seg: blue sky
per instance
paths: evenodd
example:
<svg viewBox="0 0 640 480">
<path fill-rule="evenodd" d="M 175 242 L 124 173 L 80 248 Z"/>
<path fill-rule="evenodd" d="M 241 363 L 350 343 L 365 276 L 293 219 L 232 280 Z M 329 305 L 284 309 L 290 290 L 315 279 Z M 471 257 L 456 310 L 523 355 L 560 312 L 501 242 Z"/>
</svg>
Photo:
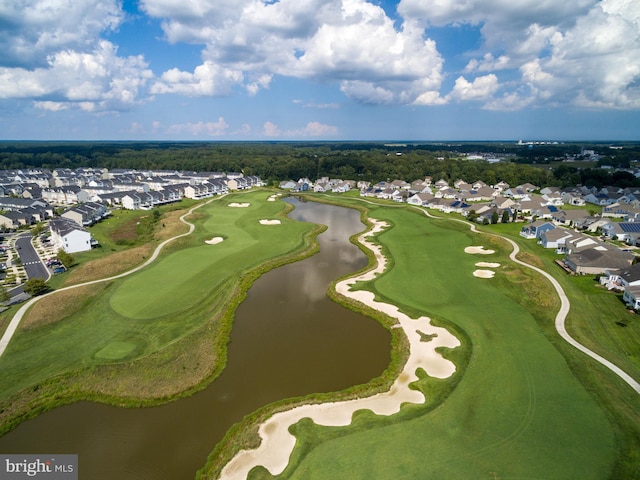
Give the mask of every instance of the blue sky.
<svg viewBox="0 0 640 480">
<path fill-rule="evenodd" d="M 478 140 L 640 140 L 640 2 L 629 0 L 429 0 L 125 0 L 11 0 L 0 4 L 0 139 L 12 140 Z"/>
</svg>

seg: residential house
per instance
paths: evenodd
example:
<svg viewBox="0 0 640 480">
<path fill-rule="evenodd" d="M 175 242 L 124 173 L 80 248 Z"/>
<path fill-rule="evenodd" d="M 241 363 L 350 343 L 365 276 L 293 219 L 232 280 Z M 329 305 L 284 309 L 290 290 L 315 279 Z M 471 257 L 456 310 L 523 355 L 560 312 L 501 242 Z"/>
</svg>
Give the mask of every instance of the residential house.
<svg viewBox="0 0 640 480">
<path fill-rule="evenodd" d="M 90 250 L 95 242 L 92 238 L 90 233 L 83 227 L 78 225 L 74 220 L 61 217 L 52 219 L 49 224 L 51 235 L 51 241 L 56 249 L 62 249 L 67 253 L 73 253 Z"/>
<path fill-rule="evenodd" d="M 555 225 L 551 222 L 543 219 L 540 219 L 526 225 L 521 228 L 520 235 L 521 236 L 527 239 L 540 239 L 540 236 L 545 232 L 554 229 Z"/>
<path fill-rule="evenodd" d="M 613 272 L 622 270 L 628 267 L 632 264 L 635 257 L 631 252 L 624 251 L 617 248 L 608 249 L 602 248 L 590 248 L 574 253 L 569 253 L 564 260 L 564 264 L 572 271 L 577 274 L 589 274 L 598 275 L 603 274 L 608 271 Z"/>
<path fill-rule="evenodd" d="M 552 214 L 552 219 L 556 224 L 568 226 L 577 226 L 577 224 L 583 223 L 585 219 L 590 217 L 589 211 L 584 210 L 559 210 Z"/>
<path fill-rule="evenodd" d="M 279 188 L 284 189 L 290 190 L 294 190 L 298 187 L 298 183 L 292 180 L 288 180 L 284 181 L 279 182 Z"/>
<path fill-rule="evenodd" d="M 396 179 L 391 182 L 391 188 L 402 190 L 409 190 L 411 186 L 409 183 L 403 180 Z"/>
<path fill-rule="evenodd" d="M 408 198 L 407 203 L 412 205 L 421 206 L 428 206 L 429 202 L 433 200 L 436 197 L 430 193 L 416 193 Z"/>
<path fill-rule="evenodd" d="M 531 198 L 530 193 L 530 192 L 520 188 L 510 188 L 503 191 L 502 195 L 506 197 L 510 197 L 515 199 L 522 200 Z"/>
<path fill-rule="evenodd" d="M 68 218 L 74 221 L 81 226 L 90 226 L 107 216 L 107 209 L 105 205 L 95 202 L 89 202 L 69 208 L 61 214 L 61 217 Z"/>
<path fill-rule="evenodd" d="M 605 274 L 600 277 L 600 284 L 607 287 L 610 290 L 618 290 L 620 291 L 629 286 L 640 286 L 640 262 L 618 271 L 606 271 Z"/>
<path fill-rule="evenodd" d="M 577 206 L 585 206 L 586 202 L 582 194 L 578 192 L 572 191 L 564 191 L 561 195 L 562 200 L 564 204 L 568 205 Z"/>
<path fill-rule="evenodd" d="M 519 185 L 515 188 L 522 190 L 527 191 L 525 192 L 531 193 L 537 190 L 539 190 L 539 187 L 530 183 L 525 183 L 520 185 Z"/>
<path fill-rule="evenodd" d="M 11 230 L 18 228 L 25 225 L 31 225 L 35 223 L 33 216 L 20 210 L 10 210 L 0 214 L 0 228 Z"/>
<path fill-rule="evenodd" d="M 620 197 L 618 196 L 613 197 L 607 194 L 603 193 L 599 193 L 595 194 L 591 193 L 584 197 L 585 202 L 601 206 L 606 206 L 611 205 L 618 202 Z"/>
<path fill-rule="evenodd" d="M 558 227 L 553 229 L 544 231 L 540 235 L 538 243 L 544 248 L 549 249 L 555 249 L 557 253 L 564 253 L 566 250 L 566 242 L 573 237 L 574 233 L 562 227 Z"/>
<path fill-rule="evenodd" d="M 640 307 L 640 286 L 631 286 L 624 289 L 623 298 L 624 303 L 629 307 L 637 311 Z"/>
<path fill-rule="evenodd" d="M 607 237 L 622 241 L 628 244 L 635 245 L 640 239 L 640 223 L 632 222 L 610 222 L 601 226 L 601 230 L 604 236 Z"/>
</svg>

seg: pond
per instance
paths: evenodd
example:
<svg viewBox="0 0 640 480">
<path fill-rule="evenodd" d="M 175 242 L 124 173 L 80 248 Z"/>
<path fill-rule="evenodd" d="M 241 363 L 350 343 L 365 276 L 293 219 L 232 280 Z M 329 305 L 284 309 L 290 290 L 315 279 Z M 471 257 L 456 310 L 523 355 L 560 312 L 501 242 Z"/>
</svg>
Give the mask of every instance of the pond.
<svg viewBox="0 0 640 480">
<path fill-rule="evenodd" d="M 272 270 L 256 281 L 237 311 L 229 346 L 227 367 L 219 377 L 200 393 L 162 406 L 142 409 L 123 409 L 90 402 L 80 402 L 55 409 L 24 423 L 0 439 L 0 453 L 77 453 L 79 457 L 79 478 L 97 480 L 132 480 L 136 479 L 163 480 L 193 479 L 197 470 L 203 466 L 208 455 L 230 427 L 245 415 L 269 403 L 286 398 L 318 392 L 338 391 L 354 385 L 365 383 L 383 372 L 390 360 L 390 333 L 374 321 L 338 305 L 326 297 L 326 289 L 333 280 L 365 267 L 367 260 L 365 255 L 348 241 L 350 236 L 364 229 L 357 210 L 289 199 L 296 209 L 289 216 L 295 220 L 326 224 L 329 228 L 319 236 L 320 252 L 302 261 Z"/>
</svg>

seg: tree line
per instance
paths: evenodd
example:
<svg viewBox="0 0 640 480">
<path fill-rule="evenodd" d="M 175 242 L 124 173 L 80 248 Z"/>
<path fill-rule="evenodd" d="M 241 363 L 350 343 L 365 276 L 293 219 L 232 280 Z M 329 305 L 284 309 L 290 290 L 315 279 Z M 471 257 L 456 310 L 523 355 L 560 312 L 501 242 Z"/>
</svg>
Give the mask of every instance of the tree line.
<svg viewBox="0 0 640 480">
<path fill-rule="evenodd" d="M 580 151 L 584 145 L 549 145 L 533 148 L 512 144 L 492 142 L 483 143 L 394 145 L 360 142 L 309 143 L 297 142 L 251 142 L 247 143 L 227 142 L 212 143 L 196 142 L 5 142 L 0 144 L 0 169 L 11 170 L 31 167 L 49 169 L 61 168 L 100 167 L 118 169 L 239 172 L 245 175 L 258 175 L 269 183 L 290 179 L 327 177 L 375 182 L 399 179 L 411 181 L 429 176 L 435 180 L 444 179 L 451 182 L 460 179 L 470 182 L 481 180 L 488 184 L 504 181 L 512 185 L 531 183 L 539 186 L 612 185 L 627 187 L 640 186 L 640 181 L 628 172 L 600 168 L 610 159 L 620 158 L 615 166 L 629 167 L 640 152 L 638 145 L 626 146 L 624 151 L 617 150 L 615 155 L 606 156 L 601 164 L 586 164 L 590 168 L 582 168 L 579 162 L 568 164 L 552 164 L 551 159 L 557 160 Z M 502 161 L 495 163 L 479 160 L 469 160 L 464 156 L 470 153 L 488 154 L 503 157 Z M 597 147 L 609 154 L 608 146 Z"/>
</svg>

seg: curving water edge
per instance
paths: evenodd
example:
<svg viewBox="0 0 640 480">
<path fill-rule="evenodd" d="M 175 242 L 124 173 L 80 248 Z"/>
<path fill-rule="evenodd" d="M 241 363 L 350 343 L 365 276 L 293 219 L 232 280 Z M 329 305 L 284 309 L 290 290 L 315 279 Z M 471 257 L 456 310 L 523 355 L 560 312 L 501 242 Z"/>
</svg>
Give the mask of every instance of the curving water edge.
<svg viewBox="0 0 640 480">
<path fill-rule="evenodd" d="M 376 301 L 373 293 L 366 291 L 351 291 L 351 286 L 357 282 L 371 280 L 384 271 L 387 263 L 380 246 L 368 241 L 368 237 L 378 234 L 388 226 L 385 222 L 369 219 L 374 226 L 358 238 L 359 242 L 374 253 L 377 264 L 371 269 L 361 274 L 340 282 L 335 286 L 338 293 L 375 309 L 397 320 L 397 328 L 401 328 L 408 338 L 410 349 L 409 356 L 403 369 L 389 391 L 377 394 L 370 397 L 345 401 L 300 406 L 284 412 L 276 413 L 261 425 L 259 429 L 261 443 L 258 448 L 250 450 L 242 450 L 223 468 L 220 478 L 224 480 L 245 480 L 250 470 L 256 466 L 263 466 L 273 475 L 279 475 L 287 466 L 296 441 L 295 437 L 289 433 L 289 427 L 303 418 L 309 418 L 319 425 L 328 426 L 342 426 L 350 424 L 354 413 L 359 410 L 367 409 L 378 415 L 391 415 L 398 412 L 403 403 L 423 403 L 426 397 L 420 392 L 409 388 L 410 384 L 418 380 L 416 372 L 421 367 L 428 375 L 438 378 L 447 378 L 455 372 L 455 365 L 437 353 L 436 349 L 444 347 L 453 348 L 460 346 L 460 341 L 446 329 L 433 326 L 427 316 L 413 319 L 404 314 L 394 305 Z M 423 343 L 421 334 L 435 335 L 431 341 Z"/>
</svg>

